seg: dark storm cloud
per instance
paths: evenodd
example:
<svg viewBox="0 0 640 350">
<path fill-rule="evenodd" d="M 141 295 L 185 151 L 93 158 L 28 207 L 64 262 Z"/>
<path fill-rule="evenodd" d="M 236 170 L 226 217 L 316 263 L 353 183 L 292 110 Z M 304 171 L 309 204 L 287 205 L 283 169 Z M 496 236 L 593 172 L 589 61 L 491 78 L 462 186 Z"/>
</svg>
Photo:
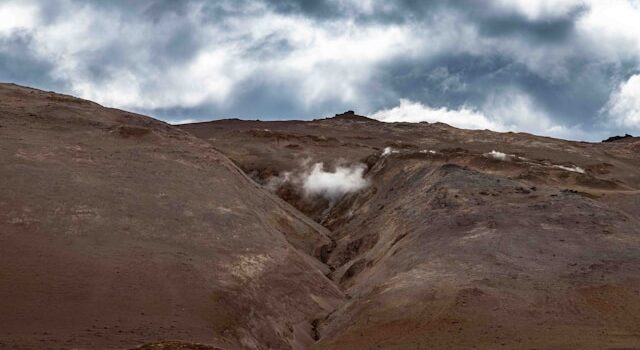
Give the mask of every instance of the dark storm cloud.
<svg viewBox="0 0 640 350">
<path fill-rule="evenodd" d="M 556 82 L 541 77 L 533 73 L 525 66 L 501 55 L 487 56 L 466 55 L 449 56 L 444 55 L 427 62 L 416 61 L 394 62 L 382 70 L 386 73 L 383 79 L 399 96 L 427 103 L 431 106 L 453 108 L 462 104 L 481 105 L 488 93 L 496 93 L 503 89 L 516 89 L 527 92 L 536 99 L 545 110 L 558 112 L 573 122 L 578 122 L 590 111 L 596 110 L 605 102 L 611 87 L 606 77 L 616 73 L 613 68 L 590 66 L 584 62 L 571 62 L 572 68 L 566 81 Z"/>
<path fill-rule="evenodd" d="M 63 90 L 68 86 L 62 81 L 51 77 L 50 74 L 55 67 L 48 61 L 38 58 L 32 49 L 32 38 L 28 33 L 18 32 L 11 36 L 4 38 L 0 37 L 0 81 L 7 82 L 18 82 L 25 85 L 45 87 L 49 89 L 58 89 Z"/>
<path fill-rule="evenodd" d="M 385 3 L 383 8 L 378 8 L 376 12 L 369 13 L 357 11 L 355 6 L 350 2 L 344 2 L 328 0 L 320 0 L 316 1 L 304 0 L 264 0 L 273 10 L 282 13 L 300 15 L 319 20 L 352 19 L 368 22 L 393 23 L 412 21 L 422 21 L 433 17 L 443 12 L 454 11 L 458 13 L 466 12 L 470 8 L 474 7 L 474 0 L 450 1 L 424 0 L 399 0 Z"/>
<path fill-rule="evenodd" d="M 344 15 L 340 8 L 330 1 L 322 0 L 315 1 L 293 0 L 267 0 L 266 3 L 273 9 L 278 12 L 288 14 L 297 14 L 321 19 L 326 18 L 340 17 Z"/>
<path fill-rule="evenodd" d="M 235 117 L 275 119 L 280 118 L 312 118 L 349 109 L 371 112 L 396 106 L 401 98 L 437 108 L 470 108 L 491 115 L 491 100 L 500 95 L 520 94 L 535 105 L 537 112 L 548 116 L 554 125 L 570 127 L 578 125 L 587 134 L 601 130 L 602 109 L 618 86 L 638 71 L 638 55 L 603 59 L 596 40 L 586 40 L 577 25 L 592 9 L 580 1 L 564 6 L 543 7 L 528 12 L 500 1 L 425 1 L 403 0 L 391 2 L 371 1 L 364 7 L 361 2 L 344 0 L 180 1 L 165 0 L 129 1 L 32 0 L 28 3 L 38 7 L 38 22 L 29 28 L 0 31 L 0 79 L 95 98 L 106 103 L 137 110 L 169 120 Z M 61 24 L 76 23 L 86 35 L 69 44 L 55 34 Z M 379 44 L 380 48 L 361 55 L 356 51 Z M 365 35 L 381 35 L 367 42 Z M 384 33 L 394 29 L 398 30 L 384 38 Z M 396 39 L 402 45 L 387 43 Z M 339 45 L 330 41 L 339 37 Z"/>
<path fill-rule="evenodd" d="M 430 60 L 426 61 L 418 59 L 408 60 L 402 60 L 390 63 L 382 69 L 384 86 L 388 86 L 397 93 L 397 98 L 402 97 L 417 101 L 421 101 L 435 107 L 441 107 L 454 108 L 465 103 L 480 105 L 487 92 L 486 86 L 501 86 L 510 83 L 502 78 L 514 70 L 510 66 L 514 64 L 509 60 L 498 55 L 490 56 L 481 56 L 466 54 L 448 55 L 444 54 L 434 57 Z M 484 85 L 497 80 L 504 80 L 497 84 Z"/>
<path fill-rule="evenodd" d="M 350 7 L 335 1 L 325 0 L 312 1 L 304 0 L 266 0 L 270 7 L 279 12 L 300 15 L 320 20 L 347 19 L 384 23 L 405 22 L 427 22 L 439 16 L 453 14 L 468 23 L 475 23 L 482 34 L 497 37 L 503 36 L 520 35 L 526 40 L 560 42 L 568 39 L 572 31 L 576 19 L 589 9 L 583 5 L 576 5 L 569 12 L 549 18 L 530 19 L 520 13 L 505 10 L 487 1 L 483 2 L 472 0 L 445 1 L 421 0 L 400 0 L 387 3 L 385 7 L 376 12 L 366 13 L 350 11 Z"/>
<path fill-rule="evenodd" d="M 314 105 L 313 114 L 309 116 L 309 111 L 299 99 L 292 99 L 291 96 L 295 96 L 297 87 L 289 85 L 285 82 L 276 82 L 263 79 L 245 80 L 238 89 L 239 91 L 234 98 L 234 103 L 226 107 L 222 107 L 212 104 L 205 104 L 188 108 L 167 108 L 141 111 L 164 119 L 171 122 L 183 122 L 187 120 L 210 120 L 212 114 L 226 118 L 252 119 L 268 120 L 297 119 L 306 119 L 330 116 L 338 112 L 346 111 L 353 106 L 336 99 L 331 99 Z"/>
<path fill-rule="evenodd" d="M 264 39 L 259 42 L 253 43 L 246 48 L 244 52 L 247 56 L 258 58 L 263 57 L 279 57 L 285 55 L 294 50 L 294 47 L 287 38 L 280 35 L 270 34 L 265 37 Z"/>
<path fill-rule="evenodd" d="M 516 14 L 505 16 L 500 16 L 485 14 L 478 22 L 478 27 L 481 34 L 494 37 L 516 36 L 520 36 L 522 40 L 530 41 L 531 44 L 548 43 L 557 43 L 561 44 L 571 39 L 576 19 L 584 12 L 585 8 L 580 8 L 573 11 L 570 15 L 557 18 L 533 20 L 529 19 L 522 15 Z"/>
</svg>

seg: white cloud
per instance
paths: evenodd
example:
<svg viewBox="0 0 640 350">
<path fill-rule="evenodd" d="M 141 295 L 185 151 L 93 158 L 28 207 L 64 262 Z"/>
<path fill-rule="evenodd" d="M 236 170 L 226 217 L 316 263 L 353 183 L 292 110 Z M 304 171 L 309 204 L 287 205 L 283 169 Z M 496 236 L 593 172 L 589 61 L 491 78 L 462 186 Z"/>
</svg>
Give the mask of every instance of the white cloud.
<svg viewBox="0 0 640 350">
<path fill-rule="evenodd" d="M 555 122 L 553 117 L 547 114 L 547 112 L 538 107 L 534 100 L 524 92 L 512 90 L 489 96 L 483 107 L 483 112 L 491 118 L 498 121 L 506 130 L 515 131 L 522 131 L 540 135 L 555 137 L 574 140 L 584 140 L 590 136 L 581 129 L 580 125 L 562 125 Z"/>
<path fill-rule="evenodd" d="M 198 120 L 190 118 L 186 118 L 188 119 L 173 119 L 167 120 L 168 123 L 174 125 L 179 125 L 186 124 L 197 123 L 198 121 Z"/>
<path fill-rule="evenodd" d="M 420 48 L 409 27 L 397 25 L 359 24 L 346 20 L 319 22 L 304 17 L 279 14 L 258 3 L 241 5 L 247 8 L 235 9 L 243 15 L 227 17 L 220 21 L 206 20 L 198 10 L 202 4 L 195 4 L 177 21 L 132 20 L 127 14 L 90 5 L 70 2 L 64 2 L 66 15 L 54 21 L 38 23 L 36 7 L 15 2 L 0 6 L 0 32 L 19 27 L 34 36 L 35 52 L 55 65 L 54 78 L 69 82 L 71 93 L 107 105 L 131 109 L 150 109 L 180 107 L 191 107 L 206 103 L 224 107 L 232 103 L 240 83 L 249 78 L 258 79 L 262 78 L 278 84 L 295 87 L 293 98 L 309 109 L 326 101 L 339 101 L 365 107 L 370 99 L 360 87 L 366 84 L 374 71 L 373 67 L 398 55 L 409 57 Z M 158 62 L 154 44 L 162 46 L 165 35 L 177 23 L 192 23 L 194 32 L 189 34 L 202 41 L 193 54 L 167 65 Z M 122 60 L 112 74 L 95 79 L 87 58 L 108 48 L 113 49 L 114 58 Z M 290 50 L 281 52 L 277 55 L 253 55 L 249 52 L 275 38 L 286 42 Z M 346 1 L 342 6 L 360 11 L 353 2 Z M 372 5 L 363 4 L 364 11 Z"/>
<path fill-rule="evenodd" d="M 401 99 L 399 105 L 390 109 L 386 109 L 378 111 L 370 115 L 372 118 L 387 122 L 441 122 L 449 124 L 456 127 L 470 129 L 488 129 L 500 131 L 505 129 L 505 126 L 489 119 L 480 112 L 464 107 L 460 109 L 451 110 L 446 108 L 434 108 L 419 102 L 415 102 L 405 99 Z"/>
<path fill-rule="evenodd" d="M 383 26 L 379 25 L 363 26 L 348 20 L 342 21 L 328 22 L 321 25 L 306 19 L 284 17 L 273 15 L 277 19 L 275 28 L 273 18 L 260 19 L 256 24 L 256 32 L 278 28 L 276 32 L 288 39 L 293 48 L 286 56 L 260 62 L 254 62 L 257 71 L 277 79 L 282 79 L 284 84 L 297 86 L 298 98 L 308 108 L 326 101 L 340 101 L 365 108 L 370 98 L 362 89 L 374 73 L 374 67 L 381 63 L 390 61 L 394 57 L 402 55 L 408 57 L 416 53 L 415 36 L 407 27 L 389 25 Z"/>
<path fill-rule="evenodd" d="M 157 59 L 151 41 L 162 44 L 164 27 L 172 23 L 145 21 L 132 21 L 121 13 L 103 9 L 99 10 L 89 5 L 68 4 L 69 15 L 45 26 L 35 26 L 30 29 L 36 43 L 35 48 L 39 55 L 53 61 L 55 66 L 54 77 L 68 81 L 74 94 L 107 105 L 133 109 L 146 109 L 195 106 L 205 102 L 222 103 L 229 95 L 236 83 L 248 74 L 242 61 L 233 59 L 237 52 L 233 46 L 220 47 L 215 39 L 221 33 L 210 30 L 211 47 L 203 47 L 189 59 L 174 62 L 166 67 L 153 62 Z M 99 79 L 91 78 L 91 70 L 86 57 L 110 47 L 114 47 L 113 58 L 123 60 L 113 73 Z M 195 21 L 196 13 L 189 12 L 185 21 Z M 85 40 L 98 36 L 101 40 Z M 127 55 L 117 51 L 125 50 Z M 208 28 L 201 28 L 205 33 Z M 105 59 L 105 64 L 111 63 Z"/>
<path fill-rule="evenodd" d="M 573 125 L 560 124 L 556 121 L 564 119 L 560 116 L 553 116 L 548 114 L 548 112 L 540 108 L 536 102 L 529 95 L 524 92 L 516 90 L 508 90 L 501 93 L 490 95 L 485 102 L 482 109 L 484 113 L 501 124 L 509 131 L 517 131 L 526 132 L 534 134 L 571 140 L 589 140 L 596 141 L 598 137 L 585 131 L 580 124 L 571 124 Z"/>
<path fill-rule="evenodd" d="M 33 28 L 38 23 L 38 14 L 37 7 L 31 4 L 15 2 L 5 2 L 0 4 L 0 35 L 10 33 L 16 30 Z"/>
<path fill-rule="evenodd" d="M 584 46 L 590 48 L 589 52 L 584 52 L 607 62 L 618 62 L 622 59 L 630 59 L 640 62 L 640 16 L 640 3 L 636 0 L 589 0 L 589 10 L 577 21 L 576 27 L 580 40 L 585 43 Z"/>
<path fill-rule="evenodd" d="M 565 125 L 559 121 L 567 117 L 555 115 L 542 109 L 524 92 L 500 92 L 478 105 L 465 105 L 452 108 L 438 108 L 406 99 L 391 82 L 414 84 L 416 89 L 423 88 L 417 80 L 440 87 L 443 95 L 476 91 L 473 80 L 465 80 L 465 70 L 450 69 L 445 61 L 442 67 L 424 76 L 420 69 L 405 71 L 388 70 L 388 63 L 395 67 L 404 63 L 427 66 L 442 57 L 471 57 L 475 61 L 499 59 L 510 67 L 526 67 L 528 72 L 552 83 L 570 84 L 575 76 L 575 63 L 587 61 L 589 71 L 640 63 L 640 2 L 636 0 L 492 0 L 487 5 L 497 17 L 512 18 L 514 12 L 540 24 L 575 14 L 575 8 L 584 7 L 573 27 L 568 29 L 571 40 L 534 42 L 516 32 L 503 35 L 485 35 L 477 21 L 465 19 L 454 7 L 424 19 L 407 16 L 407 21 L 357 20 L 363 16 L 383 17 L 402 9 L 402 5 L 379 0 L 335 0 L 331 4 L 346 17 L 317 19 L 303 14 L 281 13 L 259 1 L 249 2 L 218 1 L 215 6 L 230 14 L 212 20 L 210 13 L 203 11 L 205 2 L 194 1 L 180 14 L 168 12 L 152 20 L 136 9 L 128 12 L 117 6 L 101 6 L 99 2 L 24 0 L 0 0 L 0 39 L 20 30 L 38 59 L 55 67 L 50 77 L 69 86 L 69 93 L 107 105 L 136 110 L 206 107 L 221 113 L 234 113 L 240 96 L 255 86 L 266 89 L 282 87 L 287 95 L 281 98 L 309 117 L 328 105 L 343 105 L 359 111 L 371 110 L 371 105 L 400 100 L 399 105 L 376 112 L 373 117 L 388 121 L 441 121 L 461 128 L 523 131 L 572 139 L 589 138 L 579 125 Z M 618 126 L 632 127 L 637 123 L 632 84 L 613 93 L 608 107 Z M 184 48 L 187 54 L 167 59 L 176 52 L 173 34 L 189 29 L 184 41 L 194 40 L 195 44 Z M 61 9 L 62 16 L 41 17 L 49 6 Z"/>
<path fill-rule="evenodd" d="M 632 76 L 625 82 L 620 85 L 617 90 L 613 92 L 605 109 L 605 111 L 608 115 L 609 120 L 613 122 L 616 126 L 628 128 L 635 130 L 640 130 L 640 73 Z"/>
<path fill-rule="evenodd" d="M 458 109 L 434 108 L 419 102 L 415 102 L 402 98 L 398 106 L 388 109 L 381 110 L 371 114 L 372 118 L 387 122 L 442 122 L 458 128 L 469 129 L 488 129 L 494 131 L 522 131 L 540 135 L 576 140 L 590 139 L 590 135 L 578 125 L 567 126 L 554 123 L 553 119 L 543 111 L 539 109 L 531 98 L 524 93 L 516 91 L 507 91 L 500 94 L 491 95 L 480 110 L 463 107 Z"/>
</svg>

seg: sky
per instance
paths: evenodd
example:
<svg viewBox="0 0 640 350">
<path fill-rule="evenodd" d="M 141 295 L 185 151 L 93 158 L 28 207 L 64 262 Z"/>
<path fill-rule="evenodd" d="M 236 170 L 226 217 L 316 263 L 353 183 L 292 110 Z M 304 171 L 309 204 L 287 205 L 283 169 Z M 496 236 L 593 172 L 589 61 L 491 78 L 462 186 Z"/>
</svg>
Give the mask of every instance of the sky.
<svg viewBox="0 0 640 350">
<path fill-rule="evenodd" d="M 0 80 L 81 97 L 109 106 L 139 112 L 173 123 L 232 118 L 272 120 L 321 118 L 349 110 L 384 121 L 443 122 L 462 128 L 525 132 L 567 139 L 597 141 L 616 134 L 640 134 L 640 0 L 461 0 L 457 1 L 407 0 L 217 0 L 131 0 L 0 0 Z"/>
</svg>

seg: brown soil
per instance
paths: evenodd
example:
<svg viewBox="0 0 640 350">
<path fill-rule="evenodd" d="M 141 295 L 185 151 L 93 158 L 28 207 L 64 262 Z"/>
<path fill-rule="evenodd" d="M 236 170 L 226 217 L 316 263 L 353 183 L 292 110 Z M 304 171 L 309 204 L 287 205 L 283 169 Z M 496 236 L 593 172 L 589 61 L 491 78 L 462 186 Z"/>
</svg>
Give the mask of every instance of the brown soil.
<svg viewBox="0 0 640 350">
<path fill-rule="evenodd" d="M 19 349 L 586 349 L 640 349 L 640 139 L 602 143 L 571 142 L 526 134 L 462 130 L 442 124 L 383 123 L 350 113 L 315 121 L 268 122 L 227 120 L 178 126 L 67 96 L 6 84 L 0 88 L 0 348 Z M 328 169 L 340 165 L 365 164 L 368 187 L 332 200 L 305 195 L 298 179 L 315 162 L 324 162 Z M 506 154 L 502 160 L 488 154 L 494 150 Z M 383 156 L 385 146 L 397 151 Z"/>
<path fill-rule="evenodd" d="M 410 348 L 553 349 L 640 349 L 640 320 L 635 316 L 640 300 L 640 196 L 640 155 L 633 152 L 640 144 L 640 139 L 609 143 L 572 142 L 524 134 L 461 130 L 442 124 L 383 123 L 341 114 L 335 118 L 305 122 L 280 122 L 222 121 L 185 125 L 180 128 L 206 140 L 231 158 L 260 184 L 283 172 L 299 173 L 315 161 L 330 164 L 366 163 L 369 187 L 331 204 L 295 193 L 296 187 L 289 184 L 285 193 L 278 187 L 274 192 L 330 229 L 333 242 L 325 247 L 321 258 L 334 270 L 329 276 L 344 289 L 351 299 L 317 324 L 319 340 L 314 349 L 405 349 Z M 273 138 L 247 136 L 255 129 L 290 135 L 316 135 L 316 139 L 335 138 L 331 146 L 306 137 L 295 149 L 283 145 Z M 507 154 L 507 160 L 496 159 L 487 154 L 493 150 Z M 395 152 L 382 157 L 384 147 L 391 147 Z M 270 169 L 269 175 L 261 176 L 263 166 Z"/>
</svg>

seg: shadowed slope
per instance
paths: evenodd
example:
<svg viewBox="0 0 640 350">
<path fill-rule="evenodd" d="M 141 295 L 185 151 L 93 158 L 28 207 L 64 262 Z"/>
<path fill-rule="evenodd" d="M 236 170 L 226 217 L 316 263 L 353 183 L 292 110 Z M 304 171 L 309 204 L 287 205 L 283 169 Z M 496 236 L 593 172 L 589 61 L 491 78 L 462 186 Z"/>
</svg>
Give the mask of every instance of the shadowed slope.
<svg viewBox="0 0 640 350">
<path fill-rule="evenodd" d="M 329 241 L 325 230 L 279 199 L 259 188 L 226 158 L 205 143 L 180 130 L 150 118 L 105 108 L 85 100 L 4 84 L 0 88 L 0 280 L 0 347 L 49 348 L 125 348 L 162 340 L 179 340 L 227 348 L 247 347 L 285 349 L 306 347 L 313 341 L 311 321 L 326 314 L 343 298 L 339 289 L 323 275 L 329 270 L 311 256 Z"/>
<path fill-rule="evenodd" d="M 640 345 L 640 229 L 640 139 L 606 143 L 572 142 L 526 134 L 463 130 L 440 124 L 381 123 L 360 118 L 339 117 L 308 122 L 262 122 L 220 121 L 180 126 L 214 145 L 260 182 L 270 185 L 285 172 L 300 173 L 316 162 L 339 164 L 366 163 L 369 187 L 331 203 L 296 192 L 295 183 L 278 186 L 274 191 L 329 228 L 333 242 L 325 247 L 321 258 L 335 270 L 329 275 L 351 298 L 330 316 L 318 321 L 319 349 L 345 349 L 478 348 L 631 349 Z"/>
</svg>

